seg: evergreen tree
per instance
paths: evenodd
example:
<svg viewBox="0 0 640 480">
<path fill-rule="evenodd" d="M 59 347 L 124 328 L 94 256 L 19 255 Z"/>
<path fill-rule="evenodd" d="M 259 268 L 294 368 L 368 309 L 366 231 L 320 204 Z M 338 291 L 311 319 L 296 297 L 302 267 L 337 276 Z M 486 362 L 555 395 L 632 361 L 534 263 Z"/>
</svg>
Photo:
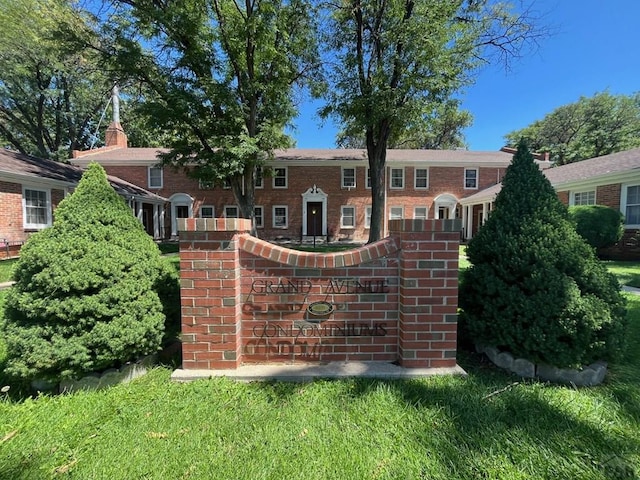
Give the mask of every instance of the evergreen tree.
<svg viewBox="0 0 640 480">
<path fill-rule="evenodd" d="M 52 226 L 30 237 L 23 248 L 14 272 L 15 284 L 7 297 L 5 309 L 5 334 L 8 352 L 6 373 L 27 379 L 38 378 L 57 380 L 115 366 L 159 349 L 164 329 L 163 306 L 156 291 L 167 272 L 158 248 L 123 200 L 108 183 L 103 167 L 91 163 L 73 194 L 62 201 L 55 212 L 55 220 Z"/>
<path fill-rule="evenodd" d="M 539 169 L 525 144 L 521 142 L 503 181 L 503 187 L 495 202 L 495 208 L 488 220 L 469 244 L 467 251 L 472 267 L 463 273 L 460 295 L 462 332 L 480 344 L 503 348 L 520 357 L 561 367 L 588 363 L 597 359 L 612 359 L 621 351 L 625 326 L 625 303 L 616 280 L 597 259 L 592 248 L 578 235 L 569 218 L 567 209 L 559 200 L 552 186 Z"/>
</svg>

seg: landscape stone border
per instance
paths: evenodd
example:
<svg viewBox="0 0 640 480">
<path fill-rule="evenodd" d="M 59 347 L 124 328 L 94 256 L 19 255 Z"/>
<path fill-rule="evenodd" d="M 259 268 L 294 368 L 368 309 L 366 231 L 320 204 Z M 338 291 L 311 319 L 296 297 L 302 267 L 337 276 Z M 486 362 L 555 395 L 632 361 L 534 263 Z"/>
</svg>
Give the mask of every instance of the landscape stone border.
<svg viewBox="0 0 640 480">
<path fill-rule="evenodd" d="M 78 391 L 91 391 L 105 388 L 120 384 L 127 383 L 146 374 L 151 367 L 157 363 L 158 354 L 151 354 L 135 362 L 130 362 L 118 369 L 113 368 L 99 373 L 95 372 L 87 375 L 79 379 L 64 379 L 58 384 L 52 382 L 41 380 L 35 380 L 30 384 L 34 390 L 41 392 L 51 392 L 68 393 Z"/>
<path fill-rule="evenodd" d="M 607 363 L 603 361 L 598 361 L 580 369 L 559 368 L 546 364 L 535 364 L 528 360 L 519 358 L 514 358 L 512 354 L 504 351 L 500 351 L 494 347 L 476 345 L 476 351 L 480 353 L 484 353 L 494 365 L 518 375 L 524 378 L 539 378 L 543 380 L 555 383 L 569 384 L 577 386 L 594 386 L 599 385 L 603 382 L 607 372 Z"/>
</svg>

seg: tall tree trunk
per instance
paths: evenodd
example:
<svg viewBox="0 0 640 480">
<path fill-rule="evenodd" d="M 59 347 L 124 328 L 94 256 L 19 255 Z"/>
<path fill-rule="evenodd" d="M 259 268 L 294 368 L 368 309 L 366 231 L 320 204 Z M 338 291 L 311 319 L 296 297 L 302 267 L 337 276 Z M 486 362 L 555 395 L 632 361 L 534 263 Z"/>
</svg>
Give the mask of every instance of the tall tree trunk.
<svg viewBox="0 0 640 480">
<path fill-rule="evenodd" d="M 366 135 L 367 150 L 370 172 L 371 184 L 372 206 L 368 244 L 381 239 L 384 231 L 384 219 L 386 200 L 385 175 L 386 155 L 389 133 L 388 122 L 383 121 L 374 128 L 367 128 Z"/>
<path fill-rule="evenodd" d="M 239 214 L 240 218 L 251 219 L 251 235 L 258 237 L 255 219 L 255 189 L 256 167 L 252 165 L 246 165 L 243 174 L 238 174 L 231 178 L 231 184 L 233 193 L 237 204 L 239 208 Z"/>
</svg>

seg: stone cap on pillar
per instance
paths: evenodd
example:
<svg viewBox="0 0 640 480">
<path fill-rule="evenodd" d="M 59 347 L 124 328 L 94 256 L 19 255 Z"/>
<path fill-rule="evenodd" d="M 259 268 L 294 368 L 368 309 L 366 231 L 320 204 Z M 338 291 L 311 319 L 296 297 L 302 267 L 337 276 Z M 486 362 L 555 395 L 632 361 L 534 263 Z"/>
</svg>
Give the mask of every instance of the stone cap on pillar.
<svg viewBox="0 0 640 480">
<path fill-rule="evenodd" d="M 195 232 L 227 232 L 231 231 L 241 233 L 247 233 L 251 231 L 251 219 L 235 218 L 177 218 L 177 227 L 178 231 Z"/>
<path fill-rule="evenodd" d="M 462 229 L 462 219 L 398 219 L 396 220 L 389 220 L 388 224 L 390 232 L 460 232 Z"/>
</svg>

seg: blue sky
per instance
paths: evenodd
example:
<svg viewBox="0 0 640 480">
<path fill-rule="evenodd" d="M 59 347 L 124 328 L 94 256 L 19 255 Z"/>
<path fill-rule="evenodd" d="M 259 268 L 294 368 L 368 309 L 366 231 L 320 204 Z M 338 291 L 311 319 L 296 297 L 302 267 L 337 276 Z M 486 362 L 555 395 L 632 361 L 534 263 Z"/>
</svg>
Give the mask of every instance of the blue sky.
<svg viewBox="0 0 640 480">
<path fill-rule="evenodd" d="M 555 32 L 541 42 L 536 53 L 514 61 L 509 72 L 499 66 L 486 67 L 478 74 L 476 83 L 462 94 L 463 105 L 474 117 L 473 125 L 464 132 L 470 150 L 499 150 L 504 144 L 504 134 L 525 127 L 563 105 L 575 102 L 582 96 L 588 97 L 606 90 L 613 94 L 630 94 L 640 91 L 640 0 L 536 0 L 533 8 L 540 14 L 545 14 L 543 22 Z M 305 103 L 296 122 L 297 130 L 294 134 L 298 148 L 334 148 L 336 126 L 329 122 L 321 126 L 315 114 L 318 104 Z"/>
</svg>

